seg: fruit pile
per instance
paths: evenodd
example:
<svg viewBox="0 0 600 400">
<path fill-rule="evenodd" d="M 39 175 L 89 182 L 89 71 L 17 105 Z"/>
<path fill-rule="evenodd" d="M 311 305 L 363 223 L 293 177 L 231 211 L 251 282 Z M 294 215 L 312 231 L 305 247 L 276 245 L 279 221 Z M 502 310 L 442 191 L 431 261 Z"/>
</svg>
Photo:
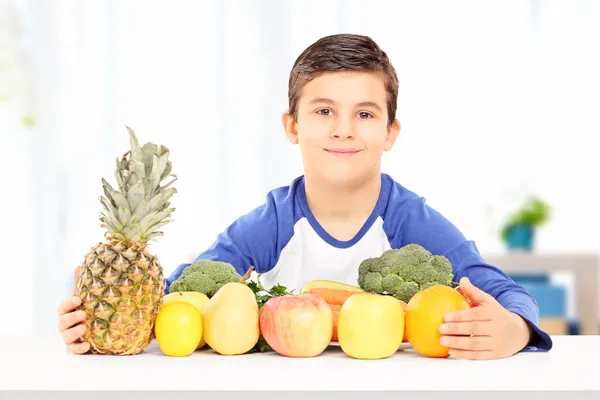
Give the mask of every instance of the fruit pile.
<svg viewBox="0 0 600 400">
<path fill-rule="evenodd" d="M 434 286 L 418 292 L 407 304 L 389 295 L 366 292 L 360 288 L 330 281 L 313 281 L 303 286 L 298 294 L 287 293 L 282 287 L 266 293 L 260 284 L 242 281 L 224 284 L 211 299 L 199 292 L 176 292 L 165 296 L 155 324 L 156 339 L 162 352 L 169 356 L 188 356 L 206 345 L 220 355 L 239 355 L 266 348 L 286 357 L 314 357 L 319 355 L 333 342 L 337 342 L 344 353 L 350 357 L 360 359 L 380 359 L 390 357 L 396 353 L 403 342 L 409 342 L 415 351 L 426 357 L 448 357 L 448 349 L 440 344 L 439 328 L 446 313 L 471 307 L 468 301 L 459 290 L 443 285 Z"/>
</svg>

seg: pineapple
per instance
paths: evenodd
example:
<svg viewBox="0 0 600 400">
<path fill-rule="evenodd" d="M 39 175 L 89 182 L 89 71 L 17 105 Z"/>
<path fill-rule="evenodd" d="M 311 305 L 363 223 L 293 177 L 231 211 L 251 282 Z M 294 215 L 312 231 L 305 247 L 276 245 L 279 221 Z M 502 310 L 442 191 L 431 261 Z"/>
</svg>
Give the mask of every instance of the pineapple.
<svg viewBox="0 0 600 400">
<path fill-rule="evenodd" d="M 154 338 L 154 324 L 164 293 L 165 286 L 162 266 L 157 257 L 149 252 L 147 248 L 149 241 L 163 234 L 157 230 L 169 222 L 169 218 L 174 209 L 170 207 L 169 199 L 177 190 L 169 187 L 178 177 L 171 174 L 171 164 L 168 160 L 169 151 L 166 147 L 148 143 L 141 148 L 133 130 L 126 126 L 129 133 L 131 149 L 117 160 L 116 175 L 119 190 L 114 190 L 106 180 L 102 179 L 105 196 L 100 196 L 103 211 L 100 218 L 101 226 L 107 230 L 105 234 L 106 241 L 95 246 L 86 254 L 76 281 L 75 294 L 83 300 L 80 308 L 87 312 L 87 331 L 82 339 L 90 344 L 91 352 L 97 354 L 134 355 L 142 353 Z M 161 187 L 161 182 L 168 177 L 172 178 Z"/>
</svg>

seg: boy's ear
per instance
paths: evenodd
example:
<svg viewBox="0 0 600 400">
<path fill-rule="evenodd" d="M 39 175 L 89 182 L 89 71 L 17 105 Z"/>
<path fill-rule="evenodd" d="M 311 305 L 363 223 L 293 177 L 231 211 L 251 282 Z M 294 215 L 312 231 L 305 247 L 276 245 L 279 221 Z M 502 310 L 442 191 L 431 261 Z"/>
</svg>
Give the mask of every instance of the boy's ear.
<svg viewBox="0 0 600 400">
<path fill-rule="evenodd" d="M 293 118 L 289 111 L 290 110 L 285 110 L 282 116 L 282 124 L 284 128 L 288 141 L 293 144 L 298 144 L 298 135 L 296 127 L 296 122 Z"/>
<path fill-rule="evenodd" d="M 397 120 L 396 120 L 388 127 L 386 141 L 385 139 L 384 151 L 388 151 L 391 150 L 397 138 L 401 128 L 401 123 Z"/>
</svg>

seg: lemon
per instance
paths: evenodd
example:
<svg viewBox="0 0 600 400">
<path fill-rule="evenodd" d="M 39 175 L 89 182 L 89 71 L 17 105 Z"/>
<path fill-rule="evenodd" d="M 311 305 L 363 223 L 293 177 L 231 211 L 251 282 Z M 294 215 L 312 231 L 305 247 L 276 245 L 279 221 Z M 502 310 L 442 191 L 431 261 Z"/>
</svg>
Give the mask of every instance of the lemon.
<svg viewBox="0 0 600 400">
<path fill-rule="evenodd" d="M 174 302 L 181 301 L 185 301 L 194 305 L 200 312 L 202 316 L 204 308 L 210 299 L 203 293 L 199 292 L 173 292 L 163 297 L 163 304 L 168 304 Z M 204 331 L 203 336 L 200 341 L 198 345 L 198 349 L 203 348 L 206 344 L 204 337 Z"/>
<path fill-rule="evenodd" d="M 196 307 L 188 302 L 184 301 L 176 301 L 163 305 L 157 316 L 155 326 L 155 333 L 156 339 L 161 350 L 167 356 L 181 357 L 191 355 L 197 348 L 202 337 L 202 318 L 200 313 Z"/>
</svg>

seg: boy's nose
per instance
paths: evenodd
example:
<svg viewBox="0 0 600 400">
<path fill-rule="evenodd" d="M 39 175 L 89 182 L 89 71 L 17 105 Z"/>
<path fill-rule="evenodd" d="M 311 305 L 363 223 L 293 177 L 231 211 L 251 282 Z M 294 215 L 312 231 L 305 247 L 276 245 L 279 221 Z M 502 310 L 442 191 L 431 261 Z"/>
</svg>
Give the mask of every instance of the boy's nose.
<svg viewBox="0 0 600 400">
<path fill-rule="evenodd" d="M 353 138 L 355 134 L 351 124 L 349 123 L 340 123 L 335 126 L 334 127 L 331 133 L 332 138 L 342 139 L 342 140 L 346 139 Z"/>
</svg>

